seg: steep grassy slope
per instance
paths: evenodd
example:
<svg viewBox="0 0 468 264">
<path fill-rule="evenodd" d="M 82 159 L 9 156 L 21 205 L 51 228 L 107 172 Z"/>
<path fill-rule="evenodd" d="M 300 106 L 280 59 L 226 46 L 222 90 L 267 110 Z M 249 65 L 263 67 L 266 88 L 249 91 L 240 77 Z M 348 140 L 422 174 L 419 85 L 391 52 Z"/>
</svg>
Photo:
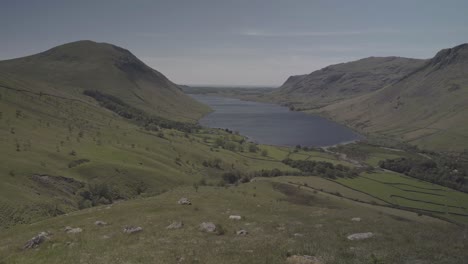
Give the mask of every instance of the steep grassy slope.
<svg viewBox="0 0 468 264">
<path fill-rule="evenodd" d="M 86 41 L 67 44 L 34 56 L 13 60 L 0 62 L 0 228 L 30 222 L 98 204 L 104 204 L 141 195 L 146 196 L 158 194 L 180 185 L 191 185 L 202 180 L 217 185 L 224 170 L 235 168 L 242 171 L 278 168 L 286 168 L 284 164 L 272 159 L 261 160 L 222 149 L 213 148 L 211 138 L 222 137 L 229 141 L 233 135 L 220 131 L 209 131 L 207 143 L 201 130 L 196 134 L 158 127 L 156 122 L 148 130 L 138 125 L 140 116 L 127 120 L 122 113 L 117 114 L 104 107 L 93 98 L 83 94 L 84 90 L 99 91 L 115 98 L 122 106 L 152 116 L 192 122 L 208 109 L 184 94 L 172 83 L 159 73 L 147 67 L 127 51 L 111 45 Z M 221 159 L 221 165 L 215 169 L 203 167 L 203 161 Z M 250 155 L 260 157 L 259 153 Z"/>
<path fill-rule="evenodd" d="M 223 172 L 233 169 L 246 172 L 273 168 L 288 169 L 288 167 L 272 157 L 263 157 L 258 153 L 243 154 L 214 147 L 214 141 L 218 136 L 228 140 L 240 140 L 240 137 L 221 131 L 200 131 L 194 134 L 188 134 L 177 130 L 163 129 L 156 131 L 146 130 L 109 111 L 90 99 L 89 102 L 44 95 L 39 95 L 0 88 L 0 139 L 1 158 L 0 163 L 0 228 L 20 223 L 28 223 L 44 217 L 57 215 L 78 209 L 83 198 L 80 193 L 94 186 L 104 185 L 112 193 L 102 196 L 108 200 L 109 196 L 115 200 L 131 198 L 140 195 L 148 196 L 160 193 L 180 185 L 191 185 L 203 179 L 208 183 L 217 184 L 220 180 Z M 214 169 L 203 166 L 203 161 L 220 160 L 220 169 Z M 243 148 L 247 149 L 247 144 L 231 143 Z M 98 203 L 111 202 L 104 200 Z"/>
<path fill-rule="evenodd" d="M 397 57 L 371 57 L 355 61 L 333 65 L 324 68 L 306 75 L 291 76 L 281 87 L 269 95 L 265 95 L 265 98 L 284 104 L 289 105 L 297 109 L 307 109 L 321 107 L 337 101 L 354 97 L 371 92 L 393 83 L 399 79 L 410 73 L 423 64 L 425 60 L 412 59 Z"/>
<path fill-rule="evenodd" d="M 79 41 L 59 46 L 38 54 L 22 58 L 4 61 L 0 61 L 0 85 L 8 83 L 14 88 L 80 99 L 84 99 L 83 90 L 91 90 L 115 96 L 132 106 L 139 108 L 149 113 L 167 118 L 185 121 L 194 121 L 209 110 L 206 106 L 202 105 L 183 94 L 180 88 L 160 73 L 147 66 L 127 50 L 110 44 L 87 41 Z"/>
<path fill-rule="evenodd" d="M 453 48 L 440 51 L 435 57 L 428 61 L 416 71 L 397 82 L 380 90 L 355 98 L 337 103 L 324 108 L 323 112 L 327 113 L 331 118 L 343 122 L 364 132 L 395 138 L 427 148 L 451 151 L 460 151 L 468 148 L 468 49 L 468 43 Z"/>
<path fill-rule="evenodd" d="M 5 263 L 205 263 L 286 263 L 287 255 L 313 255 L 320 259 L 321 263 L 439 263 L 462 264 L 467 259 L 466 242 L 463 231 L 455 226 L 411 213 L 388 208 L 371 207 L 325 194 L 317 193 L 285 184 L 274 183 L 264 180 L 227 188 L 218 187 L 178 188 L 157 197 L 136 200 L 116 204 L 109 208 L 97 207 L 29 225 L 19 226 L 3 232 L 0 244 L 0 259 Z M 34 250 L 21 250 L 23 243 L 41 231 L 53 233 L 49 239 Z M 199 223 L 211 220 L 224 231 L 222 236 L 198 231 Z M 345 238 L 349 235 L 361 232 L 373 232 L 375 237 L 362 241 L 350 241 Z M 144 230 L 135 234 L 126 234 L 121 230 L 128 225 L 140 226 Z M 173 221 L 181 221 L 185 224 L 181 229 L 171 230 L 165 228 Z M 183 206 L 176 204 L 179 197 L 187 197 L 193 202 L 193 206 Z M 67 234 L 64 230 L 65 226 L 80 227 L 83 231 L 77 234 Z M 242 215 L 242 220 L 228 220 L 230 214 Z M 241 228 L 249 232 L 246 236 L 235 235 Z M 108 222 L 105 226 L 93 225 L 96 220 Z M 360 222 L 350 221 L 354 217 L 362 218 Z"/>
</svg>

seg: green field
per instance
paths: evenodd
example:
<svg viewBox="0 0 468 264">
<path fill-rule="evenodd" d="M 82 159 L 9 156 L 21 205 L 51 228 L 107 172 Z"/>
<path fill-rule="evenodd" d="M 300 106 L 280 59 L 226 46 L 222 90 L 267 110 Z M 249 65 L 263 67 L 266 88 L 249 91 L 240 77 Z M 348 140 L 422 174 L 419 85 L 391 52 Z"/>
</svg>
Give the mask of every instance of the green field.
<svg viewBox="0 0 468 264">
<path fill-rule="evenodd" d="M 174 189 L 156 197 L 136 200 L 116 204 L 108 209 L 104 206 L 88 209 L 29 225 L 18 226 L 3 232 L 0 244 L 0 259 L 7 263 L 175 263 L 182 258 L 188 263 L 284 263 L 288 255 L 297 254 L 315 255 L 325 263 L 372 263 L 376 261 L 386 263 L 402 263 L 409 259 L 423 263 L 435 261 L 439 263 L 462 263 L 467 259 L 466 251 L 461 250 L 466 243 L 457 227 L 403 211 L 394 212 L 377 210 L 336 198 L 313 193 L 282 184 L 257 181 L 235 187 L 200 187 L 197 191 L 191 187 Z M 24 251 L 20 249 L 24 242 L 44 229 L 54 234 L 37 250 Z M 198 231 L 198 225 L 204 221 L 211 221 L 224 229 L 224 235 L 209 234 Z M 363 241 L 348 241 L 345 236 L 357 232 L 374 232 L 376 237 Z M 125 225 L 141 226 L 144 230 L 138 234 L 126 235 L 121 231 Z M 184 222 L 184 228 L 177 230 L 168 230 L 164 228 L 176 219 Z M 77 234 L 68 234 L 63 231 L 65 226 L 80 227 L 84 232 Z M 180 197 L 187 197 L 192 200 L 193 206 L 181 206 L 176 203 Z M 238 221 L 227 219 L 230 214 L 239 214 L 245 219 Z M 243 228 L 249 232 L 248 236 L 236 236 L 235 232 Z M 93 225 L 96 220 L 106 221 L 108 225 L 101 227 Z M 354 217 L 361 217 L 361 222 L 350 221 Z"/>
<path fill-rule="evenodd" d="M 392 172 L 378 172 L 380 173 L 363 174 L 354 179 L 339 179 L 337 182 L 354 189 L 363 192 L 380 199 L 388 203 L 410 209 L 414 209 L 457 221 L 462 220 L 463 223 L 468 223 L 468 194 L 460 192 L 441 186 L 421 181 Z"/>
</svg>

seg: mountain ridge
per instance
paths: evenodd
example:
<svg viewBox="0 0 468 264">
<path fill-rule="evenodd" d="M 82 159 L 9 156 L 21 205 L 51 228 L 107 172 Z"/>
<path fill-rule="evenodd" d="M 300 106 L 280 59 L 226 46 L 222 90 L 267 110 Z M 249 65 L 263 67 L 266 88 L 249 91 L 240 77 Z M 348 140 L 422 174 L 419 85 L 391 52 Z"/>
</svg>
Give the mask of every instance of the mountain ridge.
<svg viewBox="0 0 468 264">
<path fill-rule="evenodd" d="M 391 56 L 392 57 L 371 57 L 349 62 L 331 65 L 306 75 L 302 75 L 290 76 L 282 86 L 276 91 L 266 97 L 274 101 L 285 104 L 291 104 L 300 109 L 307 109 L 321 107 L 334 102 L 354 97 L 377 90 L 396 81 L 417 68 L 423 64 L 425 60 L 407 58 Z"/>
<path fill-rule="evenodd" d="M 141 109 L 149 113 L 171 119 L 193 122 L 209 110 L 206 106 L 202 105 L 183 93 L 179 86 L 172 82 L 161 73 L 149 67 L 129 51 L 114 45 L 106 43 L 99 43 L 87 40 L 64 44 L 40 53 L 20 58 L 3 61 L 0 61 L 0 72 L 11 80 L 20 80 L 16 83 L 31 84 L 29 85 L 22 85 L 24 89 L 40 90 L 44 92 L 62 94 L 77 98 L 85 98 L 82 94 L 84 90 L 95 90 L 118 97 L 130 105 Z"/>
</svg>

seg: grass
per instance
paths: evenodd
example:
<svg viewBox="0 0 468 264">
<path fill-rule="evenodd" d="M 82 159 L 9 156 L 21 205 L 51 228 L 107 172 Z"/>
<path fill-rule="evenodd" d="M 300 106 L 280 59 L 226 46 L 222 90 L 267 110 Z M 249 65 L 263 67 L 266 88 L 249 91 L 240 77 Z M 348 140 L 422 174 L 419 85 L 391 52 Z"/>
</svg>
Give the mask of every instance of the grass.
<svg viewBox="0 0 468 264">
<path fill-rule="evenodd" d="M 51 216 L 50 212 L 57 208 L 62 212 L 68 212 L 76 209 L 76 201 L 80 198 L 78 193 L 68 193 L 62 197 L 56 195 L 58 191 L 31 180 L 33 174 L 42 174 L 72 178 L 87 184 L 106 182 L 121 198 L 130 198 L 137 195 L 137 186 L 145 184 L 144 195 L 154 195 L 180 185 L 191 185 L 205 178 L 217 185 L 224 170 L 252 171 L 275 168 L 284 169 L 288 167 L 272 157 L 264 157 L 257 153 L 239 153 L 213 147 L 212 142 L 205 143 L 201 138 L 206 131 L 195 134 L 186 135 L 180 131 L 163 129 L 163 138 L 159 137 L 158 132 L 154 132 L 143 130 L 110 112 L 93 104 L 43 95 L 42 96 L 3 89 L 1 93 L 0 145 L 1 149 L 0 170 L 4 173 L 0 173 L 0 199 L 2 208 L 5 208 L 0 221 L 0 227 L 5 227 L 17 223 L 29 222 Z M 209 170 L 202 166 L 203 160 L 221 158 L 223 163 L 222 170 Z M 211 131 L 213 137 L 230 137 L 228 133 L 221 131 Z M 88 162 L 69 168 L 70 162 L 86 158 Z M 273 147 L 269 153 L 274 154 Z"/>
<path fill-rule="evenodd" d="M 387 202 L 391 204 L 412 209 L 419 210 L 462 223 L 468 223 L 468 194 L 460 192 L 441 186 L 421 181 L 395 173 L 389 172 L 377 172 L 379 173 L 364 174 L 354 179 L 338 179 L 337 182 L 354 189 L 363 192 Z"/>
<path fill-rule="evenodd" d="M 387 207 L 392 204 L 424 210 L 441 210 L 437 215 L 465 224 L 467 218 L 462 216 L 468 195 L 392 173 L 361 174 L 358 178 L 333 181 L 313 176 L 260 178 L 246 184 L 218 187 L 224 173 L 233 171 L 245 174 L 265 170 L 295 171 L 280 161 L 286 158 L 322 161 L 349 166 L 354 165 L 339 154 L 315 150 L 306 151 L 283 147 L 259 145 L 257 151 L 251 153 L 243 137 L 223 130 L 204 129 L 191 133 L 168 129 L 148 131 L 99 106 L 95 100 L 82 96 L 83 89 L 99 89 L 149 113 L 184 121 L 193 121 L 208 110 L 203 106 L 177 99 L 178 89 L 171 96 L 164 94 L 172 89 L 162 90 L 158 101 L 148 90 L 148 79 L 143 78 L 131 83 L 114 65 L 106 69 L 95 65 L 109 65 L 109 56 L 123 51 L 106 44 L 100 45 L 98 50 L 76 47 L 77 43 L 47 52 L 49 60 L 41 61 L 40 70 L 22 60 L 0 63 L 0 84 L 17 89 L 0 87 L 0 221 L 0 263 L 172 263 L 184 258 L 186 263 L 284 263 L 287 256 L 293 254 L 315 255 L 327 263 L 400 263 L 409 261 L 427 263 L 462 263 L 467 259 L 466 240 L 461 227 L 413 212 Z M 115 203 L 78 210 L 84 206 L 82 193 L 103 184 Z M 360 162 L 375 166 L 380 159 L 413 154 L 364 145 L 357 145 L 366 155 Z M 51 238 L 35 250 L 22 251 L 21 246 L 40 231 L 51 231 Z M 219 236 L 198 232 L 198 225 L 204 221 L 213 221 L 224 229 L 226 234 Z M 71 69 L 68 60 L 82 60 L 85 52 L 96 52 L 102 49 L 113 51 L 102 57 L 100 53 L 82 67 L 76 65 Z M 348 241 L 345 236 L 359 232 L 374 232 L 376 236 L 370 240 L 355 242 Z M 121 231 L 126 224 L 144 227 L 143 233 L 129 235 Z M 141 65 L 132 58 L 134 65 L 126 70 L 133 77 L 140 76 Z M 185 224 L 182 230 L 165 230 L 172 220 L 182 220 Z M 82 227 L 84 232 L 73 235 L 64 233 L 64 226 Z M 234 151 L 215 146 L 220 138 L 236 147 Z M 185 207 L 175 203 L 181 197 L 189 197 L 194 205 Z M 241 221 L 228 220 L 229 214 L 240 214 L 245 218 Z M 99 228 L 92 223 L 98 219 L 110 224 Z M 57 56 L 73 48 L 75 57 Z M 249 236 L 236 236 L 235 231 L 247 229 Z M 141 89 L 132 94 L 128 93 L 135 84 Z M 362 217 L 362 222 L 350 221 L 354 217 Z M 88 75 L 96 77 L 83 79 L 80 74 Z M 37 55 L 25 61 L 35 62 Z"/>
<path fill-rule="evenodd" d="M 463 263 L 467 256 L 462 249 L 466 242 L 456 226 L 419 217 L 412 213 L 401 211 L 403 215 L 398 216 L 331 197 L 322 196 L 282 184 L 259 181 L 230 188 L 212 187 L 200 187 L 197 192 L 191 187 L 177 188 L 155 197 L 130 201 L 116 204 L 109 209 L 102 207 L 88 209 L 29 225 L 18 226 L 3 232 L 0 244 L 0 259 L 7 263 L 172 263 L 183 257 L 189 263 L 284 263 L 288 254 L 302 254 L 315 255 L 327 263 L 371 263 L 374 258 L 385 263 L 400 263 L 409 259 L 422 262 L 426 261 L 441 263 Z M 43 230 L 53 232 L 52 237 L 36 250 L 22 251 L 21 247 L 26 240 Z M 204 221 L 212 221 L 226 230 L 225 234 L 221 236 L 199 232 L 198 225 Z M 370 240 L 353 242 L 345 239 L 351 233 L 373 231 L 377 235 Z M 140 234 L 129 235 L 122 232 L 124 225 L 142 226 L 144 230 Z M 182 220 L 185 226 L 179 230 L 168 230 L 164 228 L 174 220 Z M 66 234 L 63 230 L 66 225 L 83 228 L 83 232 L 75 235 Z M 175 202 L 182 196 L 191 199 L 193 206 L 180 206 Z M 228 220 L 229 214 L 239 214 L 245 218 L 240 221 Z M 233 234 L 240 229 L 248 229 L 249 235 L 243 237 Z M 97 220 L 107 221 L 109 225 L 100 228 L 93 224 Z M 362 217 L 362 222 L 350 222 L 351 217 Z M 299 232 L 303 237 L 294 236 Z M 438 243 L 443 239 L 445 243 Z"/>
</svg>

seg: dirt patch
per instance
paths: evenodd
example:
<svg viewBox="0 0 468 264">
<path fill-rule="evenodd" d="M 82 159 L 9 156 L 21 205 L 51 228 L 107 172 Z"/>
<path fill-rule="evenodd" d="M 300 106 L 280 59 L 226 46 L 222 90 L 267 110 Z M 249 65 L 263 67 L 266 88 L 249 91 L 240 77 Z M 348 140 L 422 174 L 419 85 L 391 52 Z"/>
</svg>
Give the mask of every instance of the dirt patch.
<svg viewBox="0 0 468 264">
<path fill-rule="evenodd" d="M 277 183 L 273 183 L 273 188 L 278 191 L 284 194 L 286 198 L 279 199 L 285 201 L 295 204 L 302 205 L 311 206 L 313 205 L 312 201 L 316 198 L 314 196 L 304 193 L 300 188 L 292 186 L 287 184 Z"/>
<path fill-rule="evenodd" d="M 55 176 L 44 174 L 35 174 L 30 177 L 33 181 L 42 187 L 46 188 L 51 191 L 55 191 L 70 195 L 75 195 L 77 191 L 85 186 L 85 184 L 72 178 L 65 177 L 61 176 Z"/>
</svg>

